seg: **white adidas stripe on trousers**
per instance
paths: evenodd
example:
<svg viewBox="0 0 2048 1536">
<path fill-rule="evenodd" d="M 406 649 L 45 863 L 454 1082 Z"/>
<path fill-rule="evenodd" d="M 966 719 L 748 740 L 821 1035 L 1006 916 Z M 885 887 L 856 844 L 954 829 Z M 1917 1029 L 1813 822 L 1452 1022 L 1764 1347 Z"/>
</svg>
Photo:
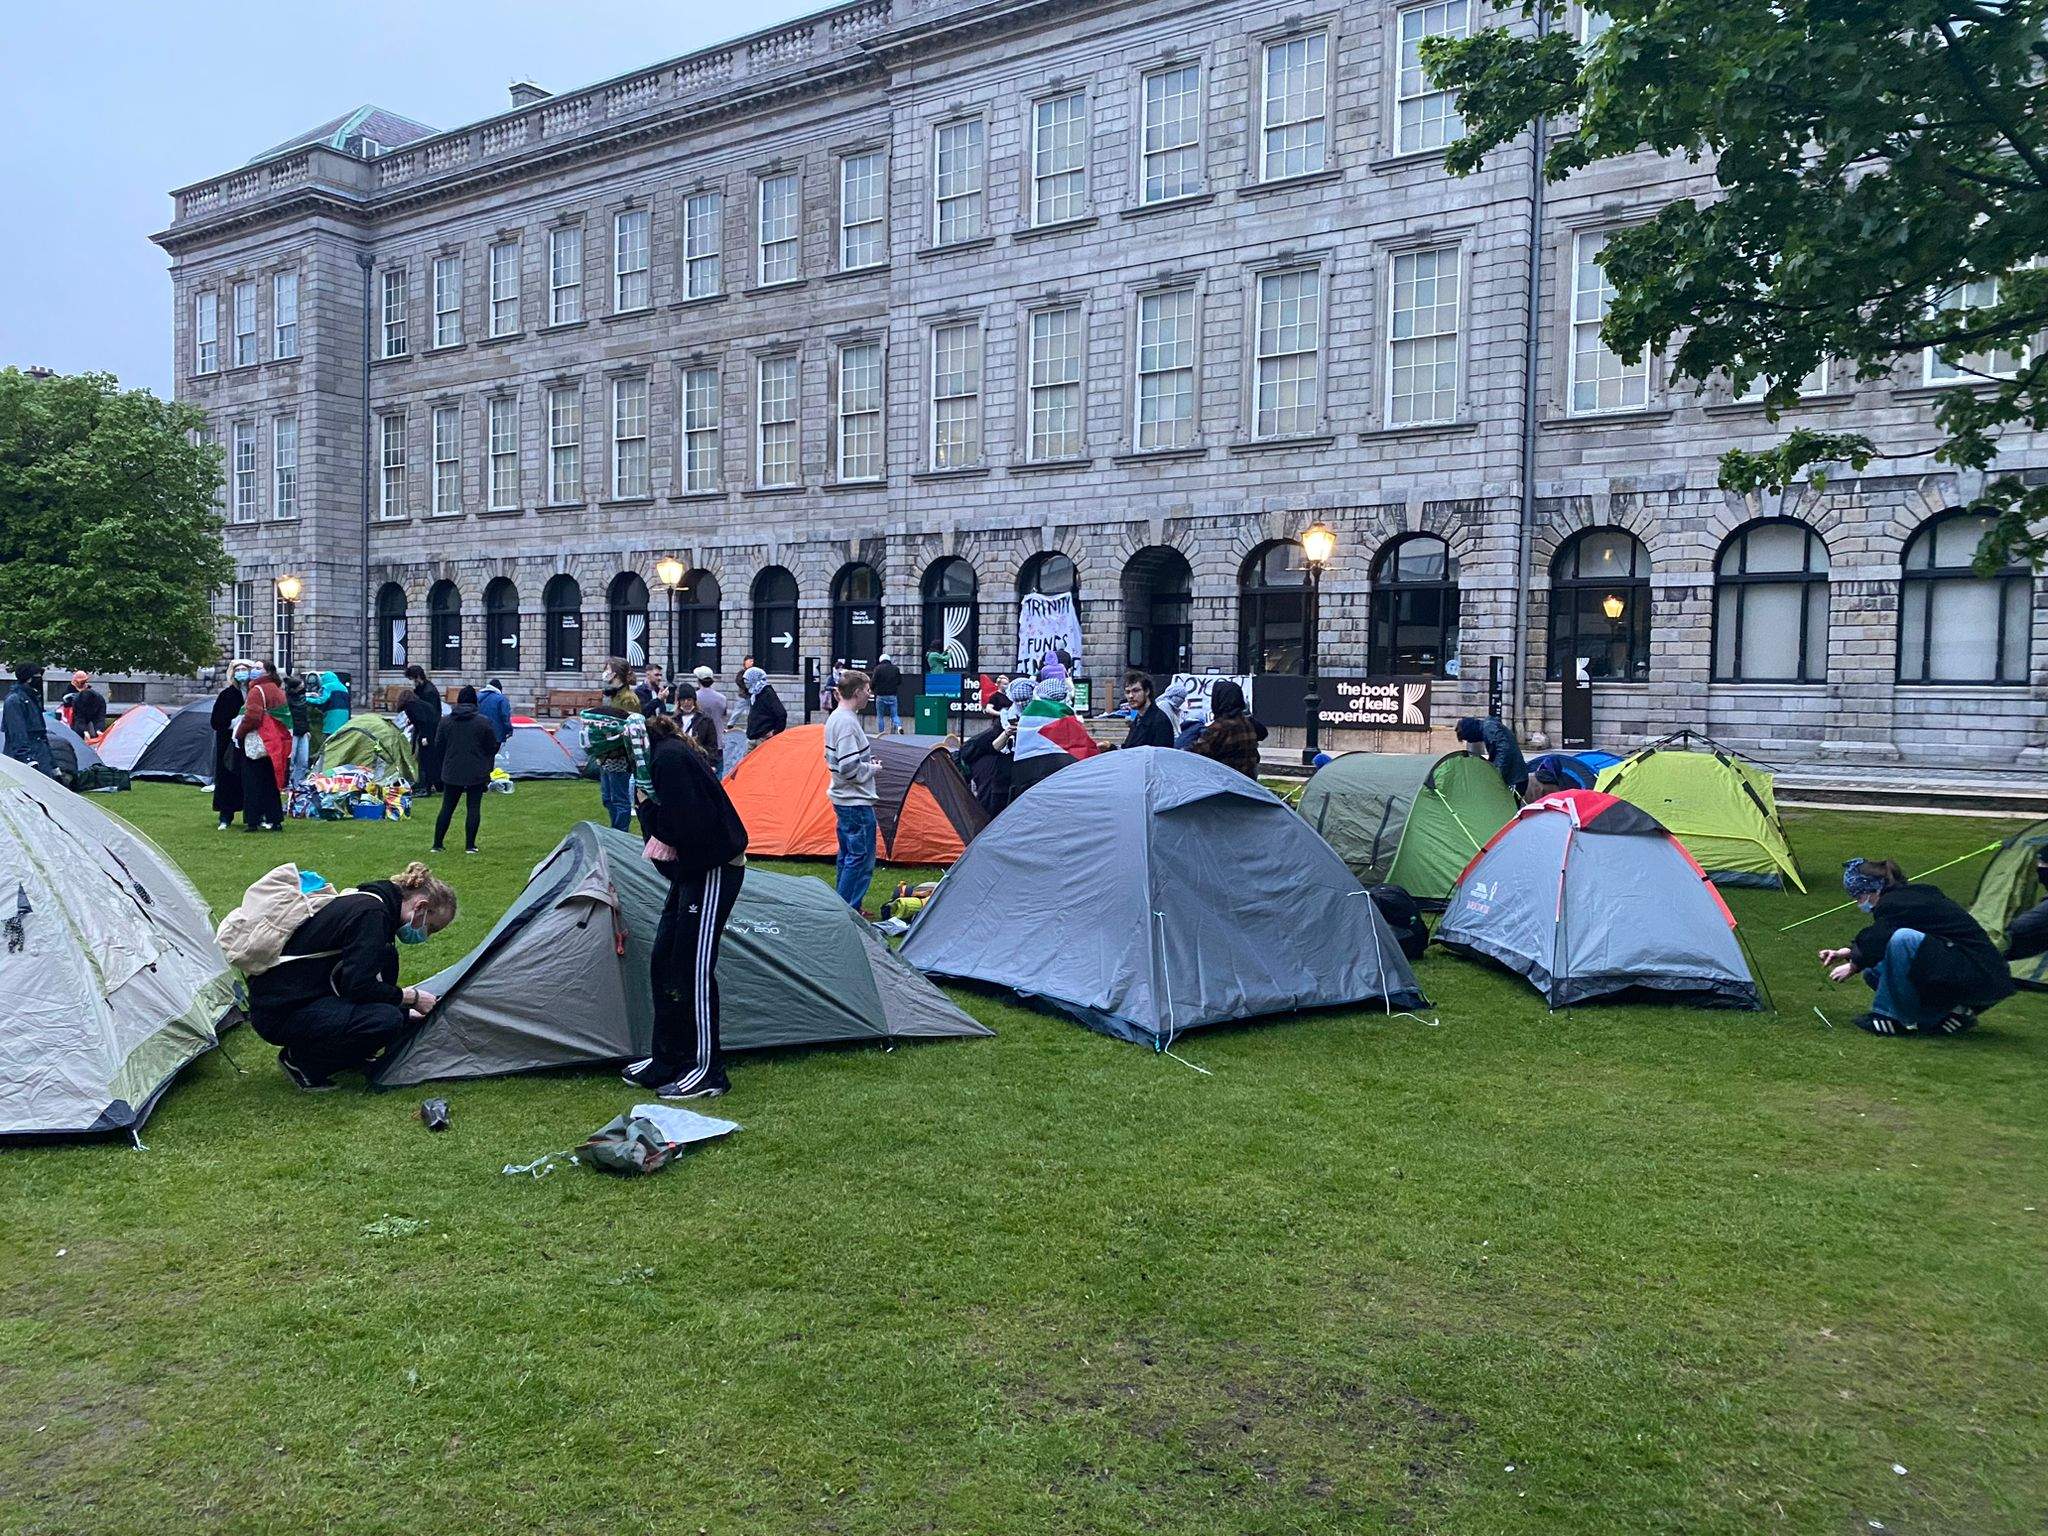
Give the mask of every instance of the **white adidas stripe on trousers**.
<svg viewBox="0 0 2048 1536">
<path fill-rule="evenodd" d="M 723 867 L 715 867 L 704 875 L 699 898 L 699 924 L 693 959 L 693 1014 L 696 1026 L 696 1066 L 676 1083 L 665 1088 L 666 1092 L 686 1092 L 700 1085 L 708 1075 L 712 1060 L 710 990 L 716 962 L 716 923 L 724 872 Z"/>
</svg>

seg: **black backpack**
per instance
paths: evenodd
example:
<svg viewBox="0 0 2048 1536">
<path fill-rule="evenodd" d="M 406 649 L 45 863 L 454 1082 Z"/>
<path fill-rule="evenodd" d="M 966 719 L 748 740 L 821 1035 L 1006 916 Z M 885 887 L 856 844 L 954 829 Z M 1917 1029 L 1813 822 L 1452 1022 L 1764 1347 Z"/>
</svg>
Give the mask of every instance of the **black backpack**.
<svg viewBox="0 0 2048 1536">
<path fill-rule="evenodd" d="M 1403 887 L 1393 884 L 1381 884 L 1370 888 L 1369 894 L 1380 914 L 1392 931 L 1404 956 L 1412 961 L 1420 958 L 1430 942 L 1430 935 L 1417 902 Z"/>
</svg>

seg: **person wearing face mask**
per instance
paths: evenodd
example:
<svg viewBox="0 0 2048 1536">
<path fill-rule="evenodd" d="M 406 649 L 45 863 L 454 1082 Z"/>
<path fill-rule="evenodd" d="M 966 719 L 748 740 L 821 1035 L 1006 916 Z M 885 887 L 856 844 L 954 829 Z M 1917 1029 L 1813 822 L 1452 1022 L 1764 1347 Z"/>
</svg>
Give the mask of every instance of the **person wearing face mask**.
<svg viewBox="0 0 2048 1536">
<path fill-rule="evenodd" d="M 279 1067 L 302 1091 L 331 1091 L 337 1072 L 366 1069 L 431 1011 L 438 999 L 417 987 L 399 987 L 399 945 L 420 943 L 448 926 L 458 912 L 455 892 L 418 861 L 388 879 L 368 882 L 327 902 L 289 936 L 279 964 L 249 979 L 251 1025 L 258 1037 L 279 1048 Z"/>
<path fill-rule="evenodd" d="M 226 666 L 228 680 L 214 701 L 210 715 L 214 744 L 214 777 L 211 800 L 219 831 L 226 831 L 244 807 L 242 755 L 234 740 L 233 731 L 245 707 L 245 690 L 251 676 L 251 666 L 247 661 L 237 660 Z"/>
<path fill-rule="evenodd" d="M 1844 948 L 1818 951 L 1831 981 L 1840 983 L 1860 974 L 1874 992 L 1873 1009 L 1852 1022 L 1875 1035 L 1956 1035 L 1974 1027 L 1982 1010 L 2012 995 L 2016 988 L 2003 958 L 1971 915 L 1933 884 L 1910 883 L 1896 862 L 1857 858 L 1844 864 L 1843 887 L 1872 921 Z"/>
</svg>

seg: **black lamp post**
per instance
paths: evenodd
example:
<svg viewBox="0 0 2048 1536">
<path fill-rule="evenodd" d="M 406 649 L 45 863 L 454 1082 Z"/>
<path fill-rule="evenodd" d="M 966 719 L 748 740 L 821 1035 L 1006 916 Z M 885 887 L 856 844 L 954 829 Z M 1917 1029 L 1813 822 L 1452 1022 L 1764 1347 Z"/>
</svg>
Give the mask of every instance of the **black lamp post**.
<svg viewBox="0 0 2048 1536">
<path fill-rule="evenodd" d="M 1304 660 L 1307 682 L 1304 699 L 1306 730 L 1302 759 L 1305 766 L 1312 766 L 1320 751 L 1319 619 L 1320 587 L 1323 570 L 1335 553 L 1336 533 L 1325 524 L 1318 522 L 1303 532 L 1301 542 L 1306 566 L 1307 596 L 1304 620 Z"/>
<path fill-rule="evenodd" d="M 658 561 L 655 568 L 658 581 L 668 588 L 669 620 L 668 624 L 670 657 L 668 668 L 671 683 L 680 676 L 680 651 L 677 630 L 677 597 L 679 588 L 686 574 L 685 566 L 671 555 Z"/>
<path fill-rule="evenodd" d="M 277 579 L 276 590 L 281 607 L 282 649 L 280 665 L 284 673 L 290 675 L 294 670 L 295 611 L 297 602 L 302 592 L 302 580 L 295 575 L 287 574 Z"/>
</svg>

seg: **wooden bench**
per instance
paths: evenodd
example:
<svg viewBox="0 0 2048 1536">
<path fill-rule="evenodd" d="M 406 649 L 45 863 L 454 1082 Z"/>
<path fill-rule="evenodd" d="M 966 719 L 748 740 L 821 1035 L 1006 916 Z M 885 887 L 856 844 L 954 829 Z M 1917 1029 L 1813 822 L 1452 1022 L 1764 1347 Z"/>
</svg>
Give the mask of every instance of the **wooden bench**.
<svg viewBox="0 0 2048 1536">
<path fill-rule="evenodd" d="M 585 709 L 596 707 L 602 703 L 603 695 L 597 690 L 549 689 L 544 696 L 544 714 L 550 718 L 570 718 Z"/>
</svg>

